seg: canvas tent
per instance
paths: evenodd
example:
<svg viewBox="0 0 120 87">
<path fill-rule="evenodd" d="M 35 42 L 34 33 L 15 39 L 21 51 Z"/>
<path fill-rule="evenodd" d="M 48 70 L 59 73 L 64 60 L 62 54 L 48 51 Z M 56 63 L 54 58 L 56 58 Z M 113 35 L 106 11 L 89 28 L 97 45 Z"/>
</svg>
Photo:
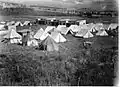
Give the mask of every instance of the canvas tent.
<svg viewBox="0 0 120 87">
<path fill-rule="evenodd" d="M 46 27 L 45 32 L 49 32 L 54 31 L 54 29 L 57 27 L 53 26 L 47 26 L 47 29 Z"/>
<path fill-rule="evenodd" d="M 25 25 L 33 25 L 29 22 L 31 21 L 26 21 L 23 23 L 23 27 Z"/>
<path fill-rule="evenodd" d="M 19 21 L 15 23 L 15 26 L 23 26 L 23 24 Z"/>
<path fill-rule="evenodd" d="M 6 22 L 5 21 L 1 21 L 0 23 L 2 24 L 6 24 Z"/>
<path fill-rule="evenodd" d="M 95 24 L 88 24 L 87 27 L 88 25 L 88 30 L 91 32 L 96 32 L 96 29 L 94 28 Z"/>
<path fill-rule="evenodd" d="M 100 29 L 103 30 L 108 30 L 109 24 L 104 24 L 102 28 Z"/>
<path fill-rule="evenodd" d="M 93 37 L 93 35 L 94 34 L 90 33 L 90 31 L 86 29 L 83 29 L 79 31 L 75 36 L 79 37 L 88 38 Z"/>
<path fill-rule="evenodd" d="M 66 25 L 58 25 L 56 29 L 54 30 L 59 31 L 61 31 L 62 28 L 66 27 Z"/>
<path fill-rule="evenodd" d="M 41 35 L 40 40 L 43 40 L 47 38 L 50 34 L 46 32 L 45 32 Z"/>
<path fill-rule="evenodd" d="M 48 35 L 46 39 L 42 41 L 42 44 L 45 46 L 47 46 L 47 51 L 59 51 L 59 47 L 57 43 L 49 36 Z"/>
<path fill-rule="evenodd" d="M 14 29 L 12 29 L 10 30 L 9 31 L 4 37 L 6 39 L 10 39 L 10 43 L 23 43 L 21 42 L 22 36 L 17 33 Z"/>
<path fill-rule="evenodd" d="M 16 32 L 16 26 L 14 25 L 9 25 L 8 28 L 8 30 L 14 29 Z"/>
<path fill-rule="evenodd" d="M 27 35 L 27 32 L 31 32 L 32 31 L 28 29 L 24 29 L 22 30 L 16 31 L 23 36 Z"/>
<path fill-rule="evenodd" d="M 108 28 L 108 30 L 112 30 L 117 28 L 118 26 L 118 24 L 116 23 L 111 23 Z"/>
<path fill-rule="evenodd" d="M 35 39 L 40 39 L 40 38 L 44 32 L 44 31 L 41 27 L 41 30 L 40 28 L 34 36 Z"/>
<path fill-rule="evenodd" d="M 83 37 L 84 38 L 89 38 L 94 37 L 94 35 L 88 31 Z"/>
<path fill-rule="evenodd" d="M 102 29 L 103 28 L 103 24 L 101 23 L 96 23 L 94 27 L 94 29 L 98 31 Z"/>
<path fill-rule="evenodd" d="M 66 42 L 66 40 L 60 33 L 56 32 L 52 32 L 51 35 L 52 39 L 57 43 L 62 42 Z"/>
<path fill-rule="evenodd" d="M 88 25 L 86 24 L 84 25 L 79 25 L 79 31 L 83 29 L 87 29 L 88 31 Z"/>
<path fill-rule="evenodd" d="M 0 24 L 0 30 L 6 29 L 4 27 L 6 26 L 4 24 Z"/>
<path fill-rule="evenodd" d="M 80 24 L 78 25 L 82 25 L 86 24 L 86 20 L 79 20 L 81 21 L 76 21 Z"/>
<path fill-rule="evenodd" d="M 1 30 L 0 33 L 0 37 L 5 35 L 10 31 L 6 30 Z"/>
<path fill-rule="evenodd" d="M 12 25 L 16 24 L 15 23 L 15 21 L 10 21 L 12 22 L 7 22 L 6 26 L 7 24 L 7 26 Z"/>
<path fill-rule="evenodd" d="M 28 34 L 26 35 L 22 38 L 23 45 L 32 46 L 38 46 L 38 44 L 37 40 L 34 39 L 33 34 L 35 34 L 31 31 L 26 33 Z"/>
<path fill-rule="evenodd" d="M 108 36 L 108 34 L 105 30 L 102 30 L 98 31 L 99 32 L 95 34 L 98 36 Z"/>
<path fill-rule="evenodd" d="M 61 29 L 61 34 L 67 35 L 70 30 L 71 29 L 69 29 L 66 27 L 62 28 Z"/>
<path fill-rule="evenodd" d="M 38 41 L 34 39 L 31 39 L 27 41 L 27 46 L 38 46 Z"/>
<path fill-rule="evenodd" d="M 72 25 L 67 29 L 70 30 L 75 33 L 79 31 L 79 29 L 80 29 L 78 25 Z"/>
</svg>

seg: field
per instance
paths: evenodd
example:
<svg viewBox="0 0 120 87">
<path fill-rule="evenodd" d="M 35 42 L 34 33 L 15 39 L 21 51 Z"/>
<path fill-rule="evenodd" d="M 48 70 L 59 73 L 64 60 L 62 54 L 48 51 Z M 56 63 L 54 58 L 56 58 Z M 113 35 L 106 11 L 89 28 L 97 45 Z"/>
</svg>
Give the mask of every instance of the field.
<svg viewBox="0 0 120 87">
<path fill-rule="evenodd" d="M 118 55 L 118 37 L 113 37 L 109 36 L 103 37 L 97 37 L 97 36 L 88 39 L 78 38 L 75 37 L 70 34 L 64 36 L 67 40 L 67 42 L 59 44 L 59 48 L 60 48 L 58 52 L 48 52 L 39 50 L 33 47 L 24 47 L 20 45 L 12 44 L 7 44 L 0 42 L 0 59 L 1 57 L 0 64 L 0 71 L 1 79 L 3 79 L 4 80 L 0 80 L 0 85 L 12 85 L 10 86 L 20 85 L 27 86 L 32 85 L 37 86 L 41 85 L 50 86 L 69 86 L 67 85 L 73 86 L 90 85 L 99 86 L 106 85 L 111 86 L 115 84 L 115 79 L 117 79 L 117 76 L 115 72 L 117 72 L 116 65 L 117 67 Z M 30 28 L 36 33 L 38 29 L 43 28 L 44 30 L 46 26 L 40 25 L 34 25 Z M 83 42 L 85 41 L 90 41 L 94 43 L 89 47 L 84 49 Z M 17 27 L 18 30 L 27 29 L 30 27 L 28 26 L 24 26 L 26 27 Z"/>
</svg>

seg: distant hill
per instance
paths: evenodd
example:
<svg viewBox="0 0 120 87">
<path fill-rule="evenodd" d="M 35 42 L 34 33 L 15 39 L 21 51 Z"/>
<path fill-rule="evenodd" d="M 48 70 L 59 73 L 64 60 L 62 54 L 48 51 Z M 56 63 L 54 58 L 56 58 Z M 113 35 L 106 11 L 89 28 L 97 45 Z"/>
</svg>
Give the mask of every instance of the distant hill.
<svg viewBox="0 0 120 87">
<path fill-rule="evenodd" d="M 14 15 L 25 15 L 38 16 L 66 16 L 67 14 L 60 13 L 56 12 L 52 12 L 42 11 L 35 11 L 34 9 L 28 8 L 3 8 L 5 9 L 0 9 L 0 14 L 5 16 Z"/>
</svg>

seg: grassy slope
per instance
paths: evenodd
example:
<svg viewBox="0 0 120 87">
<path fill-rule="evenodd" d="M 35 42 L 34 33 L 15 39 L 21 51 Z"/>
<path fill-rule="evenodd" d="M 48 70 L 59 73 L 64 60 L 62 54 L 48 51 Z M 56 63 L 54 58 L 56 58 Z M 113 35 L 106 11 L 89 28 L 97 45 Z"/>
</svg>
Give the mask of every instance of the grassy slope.
<svg viewBox="0 0 120 87">
<path fill-rule="evenodd" d="M 1 50 L 2 50 L 1 54 L 4 54 L 8 56 L 9 58 L 18 62 L 19 66 L 21 69 L 19 72 L 19 73 L 23 71 L 22 68 L 29 71 L 24 71 L 25 72 L 29 75 L 30 72 L 33 75 L 27 76 L 30 78 L 23 78 L 28 81 L 22 81 L 21 84 L 18 80 L 18 82 L 14 81 L 12 85 L 76 85 L 76 84 L 79 85 L 76 82 L 77 76 L 76 78 L 76 74 L 74 78 L 74 74 L 78 71 L 84 69 L 85 66 L 82 65 L 87 58 L 92 62 L 94 62 L 94 57 L 97 62 L 98 63 L 96 55 L 94 54 L 94 50 L 91 58 L 88 53 L 89 51 L 92 52 L 88 49 L 84 49 L 82 43 L 85 41 L 91 41 L 93 42 L 92 49 L 97 49 L 99 54 L 99 50 L 101 49 L 101 47 L 109 49 L 110 48 L 114 46 L 117 46 L 117 42 L 116 38 L 106 37 L 96 37 L 88 39 L 78 38 L 73 37 L 72 35 L 68 34 L 68 35 L 64 37 L 68 40 L 66 43 L 61 43 L 60 46 L 60 54 L 59 56 L 59 52 L 47 52 L 47 56 L 44 51 L 36 50 L 34 48 L 30 47 L 23 47 L 18 45 L 12 44 L 6 44 L 0 43 Z M 45 29 L 45 26 L 38 25 L 34 25 L 31 29 L 35 31 L 35 32 L 42 27 Z M 89 85 L 94 83 L 95 82 L 91 83 L 88 79 L 83 79 L 84 82 L 80 81 L 80 84 L 83 85 L 87 84 Z M 87 69 L 88 70 L 83 73 L 87 73 L 88 77 L 89 77 L 90 73 L 96 71 L 97 72 L 96 70 L 90 69 L 91 70 Z M 30 27 L 26 26 L 24 27 L 18 27 L 19 30 L 28 28 Z M 108 59 L 110 59 L 107 57 L 105 52 L 103 56 L 104 57 Z M 108 50 L 108 52 L 110 55 L 107 54 L 110 58 L 111 57 L 111 53 Z M 65 67 L 65 62 L 67 62 L 67 70 Z M 114 72 L 108 70 L 110 74 Z M 35 82 L 31 80 L 35 78 Z M 3 82 L 5 84 L 12 84 L 4 82 Z M 102 82 L 98 84 L 105 84 L 103 83 Z M 89 81 L 87 82 L 85 84 L 85 81 Z M 81 69 L 76 69 L 76 68 L 80 68 Z M 102 72 L 102 70 L 98 71 L 101 72 Z M 81 74 L 81 76 L 85 76 L 83 75 Z M 111 79 L 112 77 L 108 78 Z M 106 81 L 105 83 L 108 84 Z M 99 57 L 101 55 L 97 56 Z M 89 66 L 93 64 L 88 65 Z M 93 73 L 92 73 L 93 75 L 95 74 Z M 2 83 L 0 84 L 4 85 Z M 33 68 L 32 70 L 30 69 Z M 13 71 L 8 71 L 11 72 Z M 106 77 L 107 78 L 110 76 Z M 94 66 L 96 66 L 95 64 Z M 103 79 L 105 79 L 104 77 Z M 95 83 L 97 84 L 99 83 Z M 33 77 L 34 76 L 36 77 Z M 6 80 L 7 82 L 7 79 Z M 109 83 L 109 80 L 108 81 Z M 111 83 L 112 85 L 112 82 Z"/>
</svg>

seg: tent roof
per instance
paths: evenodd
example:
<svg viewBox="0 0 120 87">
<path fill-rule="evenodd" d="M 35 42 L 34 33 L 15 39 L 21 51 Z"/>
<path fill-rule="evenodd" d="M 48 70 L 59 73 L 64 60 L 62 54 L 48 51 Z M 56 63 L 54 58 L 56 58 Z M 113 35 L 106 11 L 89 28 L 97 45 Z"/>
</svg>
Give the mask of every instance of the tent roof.
<svg viewBox="0 0 120 87">
<path fill-rule="evenodd" d="M 103 25 L 102 23 L 96 23 L 94 27 L 97 31 L 98 30 L 102 29 Z"/>
<path fill-rule="evenodd" d="M 104 24 L 102 28 L 103 30 L 107 30 L 109 26 L 109 24 Z"/>
<path fill-rule="evenodd" d="M 28 25 L 30 22 L 31 21 L 26 21 L 22 24 L 24 25 Z"/>
<path fill-rule="evenodd" d="M 59 43 L 60 42 L 66 42 L 66 39 L 59 33 L 57 32 L 53 32 L 52 31 L 51 36 L 55 41 L 55 42 Z"/>
<path fill-rule="evenodd" d="M 58 25 L 56 29 L 54 30 L 61 31 L 61 29 L 66 27 L 66 25 Z"/>
<path fill-rule="evenodd" d="M 110 24 L 108 29 L 111 29 L 109 28 L 114 29 L 115 29 L 119 26 L 118 25 L 117 23 L 112 23 Z"/>
<path fill-rule="evenodd" d="M 94 28 L 95 24 L 89 24 L 88 25 L 87 24 L 88 28 L 89 31 L 96 30 Z"/>
<path fill-rule="evenodd" d="M 101 30 L 97 32 L 96 35 L 108 35 L 106 31 L 105 30 Z"/>
<path fill-rule="evenodd" d="M 41 35 L 40 40 L 45 40 L 50 34 L 46 32 L 45 32 Z"/>
<path fill-rule="evenodd" d="M 87 20 L 79 20 L 76 22 L 82 22 Z"/>
<path fill-rule="evenodd" d="M 80 30 L 83 29 L 87 29 L 88 31 L 88 25 L 86 24 L 82 25 L 79 26 Z"/>
<path fill-rule="evenodd" d="M 69 29 L 66 27 L 63 28 L 62 27 L 60 32 L 62 32 L 60 33 L 66 35 L 70 29 Z"/>
<path fill-rule="evenodd" d="M 89 32 L 88 32 L 82 37 L 84 38 L 88 38 L 93 37 L 93 34 Z"/>
<path fill-rule="evenodd" d="M 13 29 L 16 30 L 16 26 L 14 25 L 9 25 L 8 27 L 8 31 L 9 30 Z"/>
<path fill-rule="evenodd" d="M 20 23 L 20 26 L 24 25 L 19 21 L 18 20 L 15 24 L 15 26 L 18 26 Z"/>
<path fill-rule="evenodd" d="M 4 26 L 4 24 L 0 24 L 0 30 L 4 29 L 5 24 Z"/>
<path fill-rule="evenodd" d="M 54 26 L 47 26 L 47 29 L 46 27 L 45 32 L 48 32 L 54 29 L 55 28 L 57 27 Z"/>
<path fill-rule="evenodd" d="M 78 32 L 80 29 L 78 25 L 71 25 L 68 29 L 72 30 L 74 32 Z"/>
<path fill-rule="evenodd" d="M 14 29 L 11 29 L 8 33 L 8 34 L 3 37 L 6 38 L 12 38 L 10 39 L 15 38 L 22 38 L 22 36 L 17 33 Z"/>
<path fill-rule="evenodd" d="M 9 26 L 7 25 L 11 25 L 15 24 L 15 21 L 10 21 L 12 22 L 6 22 L 8 23 L 5 25 Z"/>
<path fill-rule="evenodd" d="M 82 29 L 74 36 L 83 36 L 89 31 L 87 29 Z"/>
<path fill-rule="evenodd" d="M 42 43 L 45 45 L 47 45 L 47 51 L 58 51 L 59 49 L 59 47 L 57 43 L 49 36 L 44 40 L 43 41 Z"/>
<path fill-rule="evenodd" d="M 39 39 L 40 39 L 40 38 L 44 32 L 44 31 L 41 27 L 41 30 L 40 28 L 34 36 L 34 38 Z"/>
</svg>

